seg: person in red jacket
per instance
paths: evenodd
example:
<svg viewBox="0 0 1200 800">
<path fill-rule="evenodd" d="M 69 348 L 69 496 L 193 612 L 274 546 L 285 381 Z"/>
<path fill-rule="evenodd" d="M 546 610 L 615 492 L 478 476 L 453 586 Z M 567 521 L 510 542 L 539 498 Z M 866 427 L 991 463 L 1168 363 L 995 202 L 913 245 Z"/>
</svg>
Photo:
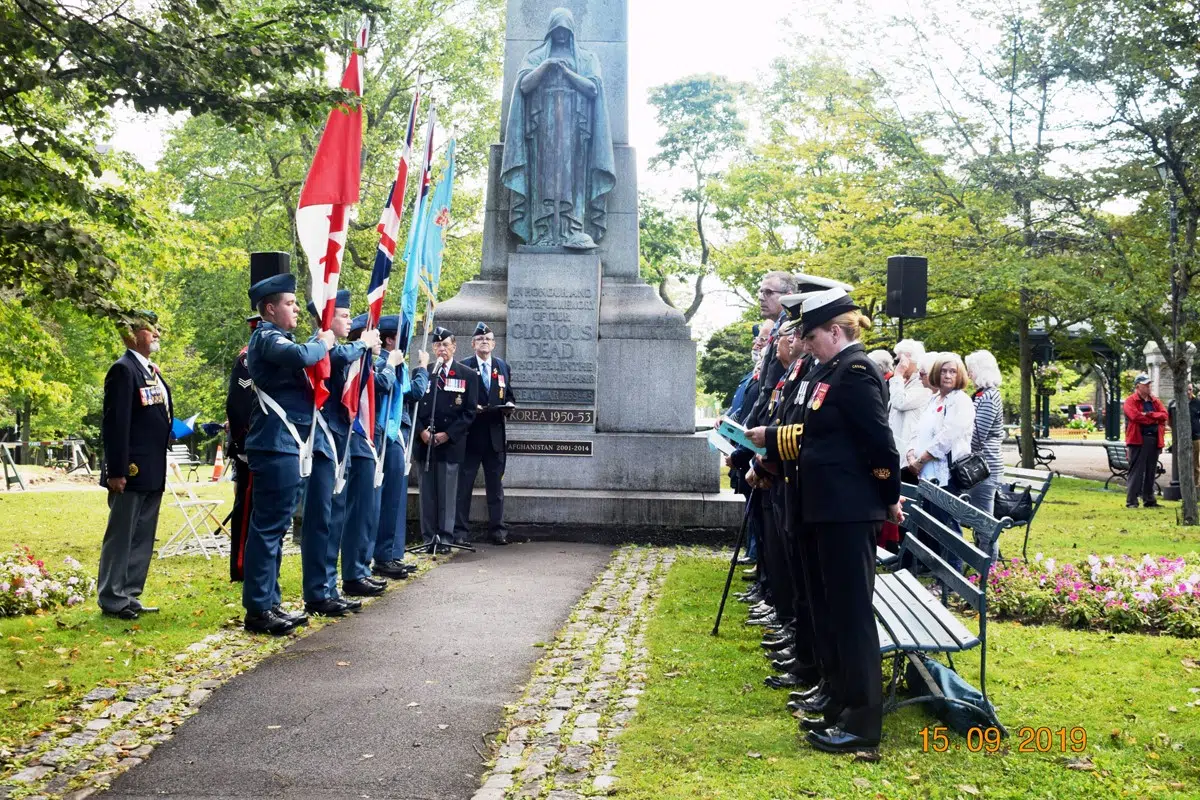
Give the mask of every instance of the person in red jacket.
<svg viewBox="0 0 1200 800">
<path fill-rule="evenodd" d="M 1152 394 L 1150 377 L 1142 373 L 1134 380 L 1134 392 L 1124 400 L 1123 409 L 1126 420 L 1126 442 L 1130 464 L 1127 481 L 1127 508 L 1137 508 L 1139 492 L 1146 508 L 1156 507 L 1155 492 L 1156 467 L 1164 442 L 1165 429 L 1169 418 L 1164 404 Z"/>
</svg>

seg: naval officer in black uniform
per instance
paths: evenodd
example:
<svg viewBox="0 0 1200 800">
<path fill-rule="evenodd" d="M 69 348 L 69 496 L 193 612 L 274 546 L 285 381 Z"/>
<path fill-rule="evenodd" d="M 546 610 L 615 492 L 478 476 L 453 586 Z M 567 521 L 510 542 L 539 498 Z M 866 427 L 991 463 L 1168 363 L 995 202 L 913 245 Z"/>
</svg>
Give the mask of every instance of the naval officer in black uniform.
<svg viewBox="0 0 1200 800">
<path fill-rule="evenodd" d="M 143 606 L 139 599 L 145 583 L 151 559 L 166 475 L 166 457 L 173 417 L 170 391 L 159 369 L 149 358 L 160 348 L 156 314 L 139 311 L 123 338 L 128 350 L 109 368 L 104 384 L 102 431 L 104 455 L 99 482 L 108 489 L 109 518 L 101 549 L 98 579 L 98 602 L 104 614 L 130 620 L 157 608 Z"/>
<path fill-rule="evenodd" d="M 466 450 L 458 481 L 458 500 L 455 539 L 469 540 L 469 518 L 474 480 L 481 465 L 484 472 L 489 526 L 487 533 L 492 544 L 505 545 L 509 544 L 504 519 L 504 494 L 502 482 L 506 461 L 505 419 L 515 406 L 510 367 L 504 360 L 494 356 L 495 334 L 485 323 L 479 321 L 472 340 L 474 355 L 462 362 L 479 373 L 479 405 L 475 419 L 468 432 Z"/>
<path fill-rule="evenodd" d="M 476 415 L 479 402 L 479 374 L 454 358 L 456 347 L 455 336 L 447 329 L 438 326 L 432 333 L 434 355 L 437 360 L 431 372 L 431 387 L 417 405 L 416 424 L 417 436 L 415 441 L 413 462 L 420 470 L 420 503 L 421 531 L 425 543 L 431 546 L 454 541 L 458 479 L 460 467 L 465 455 L 467 434 Z"/>
<path fill-rule="evenodd" d="M 872 609 L 876 536 L 884 519 L 900 522 L 898 455 L 888 427 L 883 378 L 858 340 L 870 323 L 843 289 L 829 289 L 805 300 L 802 311 L 802 336 L 819 365 L 809 373 L 801 400 L 804 409 L 801 423 L 755 432 L 755 439 L 768 432 L 775 440 L 767 444 L 785 456 L 800 459 L 801 536 L 817 569 L 804 573 L 815 580 L 809 592 L 824 597 L 824 609 L 812 609 L 823 689 L 809 699 L 808 710 L 820 712 L 824 717 L 804 720 L 809 743 L 828 752 L 849 752 L 878 746 L 882 723 L 882 680 L 878 638 Z"/>
</svg>

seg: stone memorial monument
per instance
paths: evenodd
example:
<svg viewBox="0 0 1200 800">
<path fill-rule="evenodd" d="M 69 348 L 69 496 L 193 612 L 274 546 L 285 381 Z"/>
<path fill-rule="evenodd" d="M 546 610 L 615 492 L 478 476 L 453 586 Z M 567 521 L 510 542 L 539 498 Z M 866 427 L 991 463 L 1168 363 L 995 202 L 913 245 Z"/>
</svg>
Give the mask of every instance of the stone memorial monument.
<svg viewBox="0 0 1200 800">
<path fill-rule="evenodd" d="M 544 0 L 508 0 L 500 142 L 491 147 L 481 272 L 437 308 L 436 321 L 462 338 L 464 351 L 477 321 L 485 321 L 496 332 L 497 353 L 511 365 L 518 408 L 509 419 L 505 517 L 513 524 L 632 525 L 675 527 L 731 527 L 741 523 L 740 497 L 720 496 L 720 459 L 694 430 L 696 347 L 681 313 L 667 305 L 639 276 L 636 155 L 628 143 L 627 0 Z"/>
</svg>

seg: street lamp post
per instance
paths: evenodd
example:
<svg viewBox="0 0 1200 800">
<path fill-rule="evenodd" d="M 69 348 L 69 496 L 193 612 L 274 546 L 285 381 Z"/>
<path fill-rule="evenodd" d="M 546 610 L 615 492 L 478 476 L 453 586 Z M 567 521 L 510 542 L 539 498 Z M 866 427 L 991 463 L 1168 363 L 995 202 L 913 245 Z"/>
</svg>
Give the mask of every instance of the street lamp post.
<svg viewBox="0 0 1200 800">
<path fill-rule="evenodd" d="M 1170 270 L 1172 345 L 1173 352 L 1179 346 L 1179 322 L 1180 310 L 1178 306 L 1178 274 L 1177 251 L 1178 229 L 1178 201 L 1175 185 L 1171 178 L 1171 171 L 1168 163 L 1164 162 L 1157 165 L 1157 170 L 1168 190 L 1169 204 L 1169 248 Z M 1171 480 L 1169 485 L 1163 492 L 1163 500 L 1177 501 L 1181 499 L 1178 468 L 1178 438 L 1175 434 L 1176 430 L 1174 415 L 1176 411 L 1173 397 L 1170 403 L 1172 414 L 1170 422 L 1172 434 L 1171 454 L 1172 452 Z M 1176 358 L 1182 354 L 1172 352 Z"/>
</svg>

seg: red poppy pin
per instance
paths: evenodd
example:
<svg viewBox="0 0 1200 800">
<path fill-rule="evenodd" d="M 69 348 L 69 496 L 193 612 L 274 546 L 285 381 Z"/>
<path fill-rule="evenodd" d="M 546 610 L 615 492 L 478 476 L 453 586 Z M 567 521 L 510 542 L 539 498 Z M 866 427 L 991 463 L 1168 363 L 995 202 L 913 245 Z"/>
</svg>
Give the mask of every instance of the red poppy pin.
<svg viewBox="0 0 1200 800">
<path fill-rule="evenodd" d="M 455 375 L 455 373 L 452 369 L 448 374 L 449 377 L 454 377 Z"/>
</svg>

